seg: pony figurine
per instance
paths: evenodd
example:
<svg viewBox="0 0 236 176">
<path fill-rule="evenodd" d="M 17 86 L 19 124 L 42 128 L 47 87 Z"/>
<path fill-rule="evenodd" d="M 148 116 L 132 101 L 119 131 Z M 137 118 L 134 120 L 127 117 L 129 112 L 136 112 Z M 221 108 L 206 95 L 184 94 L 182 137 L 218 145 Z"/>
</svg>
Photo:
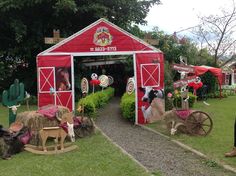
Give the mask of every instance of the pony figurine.
<svg viewBox="0 0 236 176">
<path fill-rule="evenodd" d="M 64 141 L 67 135 L 68 135 L 73 143 L 75 140 L 74 127 L 73 120 L 73 116 L 72 112 L 68 113 L 65 113 L 60 120 L 60 126 L 56 127 L 45 127 L 39 131 L 39 135 L 42 141 L 42 145 L 44 153 L 45 152 L 47 152 L 47 149 L 45 145 L 46 142 L 48 137 L 54 137 L 55 139 L 55 151 L 57 150 L 58 138 L 60 138 L 60 149 L 63 150 L 64 150 Z M 65 126 L 67 126 L 66 130 L 65 127 Z"/>
</svg>

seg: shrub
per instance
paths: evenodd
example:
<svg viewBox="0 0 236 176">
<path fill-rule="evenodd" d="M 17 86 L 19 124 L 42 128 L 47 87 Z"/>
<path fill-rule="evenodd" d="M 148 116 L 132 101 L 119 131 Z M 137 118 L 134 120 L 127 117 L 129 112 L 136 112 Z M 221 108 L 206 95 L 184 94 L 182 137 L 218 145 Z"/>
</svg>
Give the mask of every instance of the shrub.
<svg viewBox="0 0 236 176">
<path fill-rule="evenodd" d="M 227 92 L 222 91 L 222 95 L 221 93 L 222 96 L 220 96 L 220 91 L 215 91 L 214 93 L 210 93 L 208 94 L 208 98 L 227 98 L 228 96 Z"/>
<path fill-rule="evenodd" d="M 181 96 L 180 92 L 176 92 L 175 94 L 174 92 L 173 99 L 173 105 L 176 107 L 180 108 L 181 106 Z M 190 92 L 188 93 L 189 97 L 188 101 L 189 103 L 189 107 L 192 108 L 195 102 L 197 97 Z"/>
<path fill-rule="evenodd" d="M 84 106 L 84 111 L 85 115 L 86 115 L 93 118 L 97 115 L 97 109 L 102 107 L 103 106 L 108 103 L 108 102 L 114 95 L 114 88 L 108 87 L 110 88 L 105 89 L 105 90 L 94 93 L 89 95 L 84 98 L 80 99 L 78 103 L 78 106 Z"/>
<path fill-rule="evenodd" d="M 123 117 L 131 121 L 134 121 L 135 119 L 135 94 L 133 93 L 130 95 L 126 93 L 122 96 L 120 105 Z"/>
</svg>

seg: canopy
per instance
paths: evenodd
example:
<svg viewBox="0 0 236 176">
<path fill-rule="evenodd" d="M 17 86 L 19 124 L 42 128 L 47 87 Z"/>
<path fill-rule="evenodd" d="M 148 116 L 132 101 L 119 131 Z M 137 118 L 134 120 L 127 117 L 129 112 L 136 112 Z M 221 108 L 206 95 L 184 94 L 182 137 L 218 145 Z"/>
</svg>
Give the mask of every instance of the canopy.
<svg viewBox="0 0 236 176">
<path fill-rule="evenodd" d="M 213 75 L 217 77 L 218 82 L 221 87 L 222 83 L 222 69 L 220 68 L 218 68 L 206 66 L 202 65 L 204 66 L 194 66 L 195 71 L 195 75 L 199 76 L 203 74 L 208 71 L 210 71 Z"/>
<path fill-rule="evenodd" d="M 204 66 L 194 66 L 195 71 L 195 75 L 199 76 L 203 74 L 208 71 L 210 71 L 215 77 L 216 75 L 219 84 L 220 90 L 220 96 L 222 96 L 222 91 L 221 87 L 222 83 L 222 69 L 220 68 L 218 68 L 206 66 L 202 65 Z"/>
</svg>

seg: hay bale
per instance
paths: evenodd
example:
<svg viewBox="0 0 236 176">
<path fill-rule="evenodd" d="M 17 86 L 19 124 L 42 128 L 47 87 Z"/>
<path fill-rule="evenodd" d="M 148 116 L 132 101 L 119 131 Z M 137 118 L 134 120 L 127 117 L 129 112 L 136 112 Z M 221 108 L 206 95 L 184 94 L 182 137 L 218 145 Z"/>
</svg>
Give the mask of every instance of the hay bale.
<svg viewBox="0 0 236 176">
<path fill-rule="evenodd" d="M 32 139 L 30 140 L 30 144 L 37 145 L 39 145 L 39 132 L 42 128 L 47 127 L 54 127 L 59 125 L 60 123 L 57 119 L 57 118 L 55 118 L 51 120 L 41 114 L 36 111 L 27 111 L 17 114 L 16 121 L 22 122 L 24 125 L 25 126 L 29 128 L 32 134 Z M 62 106 L 58 106 L 58 118 L 60 118 L 61 118 L 63 114 L 70 112 L 68 108 Z"/>
</svg>

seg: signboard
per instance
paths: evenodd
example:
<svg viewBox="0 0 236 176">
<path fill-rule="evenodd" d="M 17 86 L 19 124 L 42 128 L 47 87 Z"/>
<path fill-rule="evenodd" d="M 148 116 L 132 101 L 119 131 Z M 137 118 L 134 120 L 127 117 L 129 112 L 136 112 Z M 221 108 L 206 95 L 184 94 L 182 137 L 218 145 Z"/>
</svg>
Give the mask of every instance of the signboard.
<svg viewBox="0 0 236 176">
<path fill-rule="evenodd" d="M 188 73 L 195 73 L 195 71 L 194 67 L 180 64 L 173 64 L 172 67 L 174 70 L 187 72 Z"/>
<path fill-rule="evenodd" d="M 179 80 L 173 83 L 174 88 L 182 87 L 183 86 L 188 85 L 188 83 L 193 82 L 194 82 L 197 76 L 191 76 L 189 77 L 188 77 L 184 79 Z"/>
<path fill-rule="evenodd" d="M 86 78 L 82 78 L 81 83 L 81 89 L 82 93 L 86 93 L 87 94 L 89 90 L 89 84 L 87 79 Z"/>
</svg>

